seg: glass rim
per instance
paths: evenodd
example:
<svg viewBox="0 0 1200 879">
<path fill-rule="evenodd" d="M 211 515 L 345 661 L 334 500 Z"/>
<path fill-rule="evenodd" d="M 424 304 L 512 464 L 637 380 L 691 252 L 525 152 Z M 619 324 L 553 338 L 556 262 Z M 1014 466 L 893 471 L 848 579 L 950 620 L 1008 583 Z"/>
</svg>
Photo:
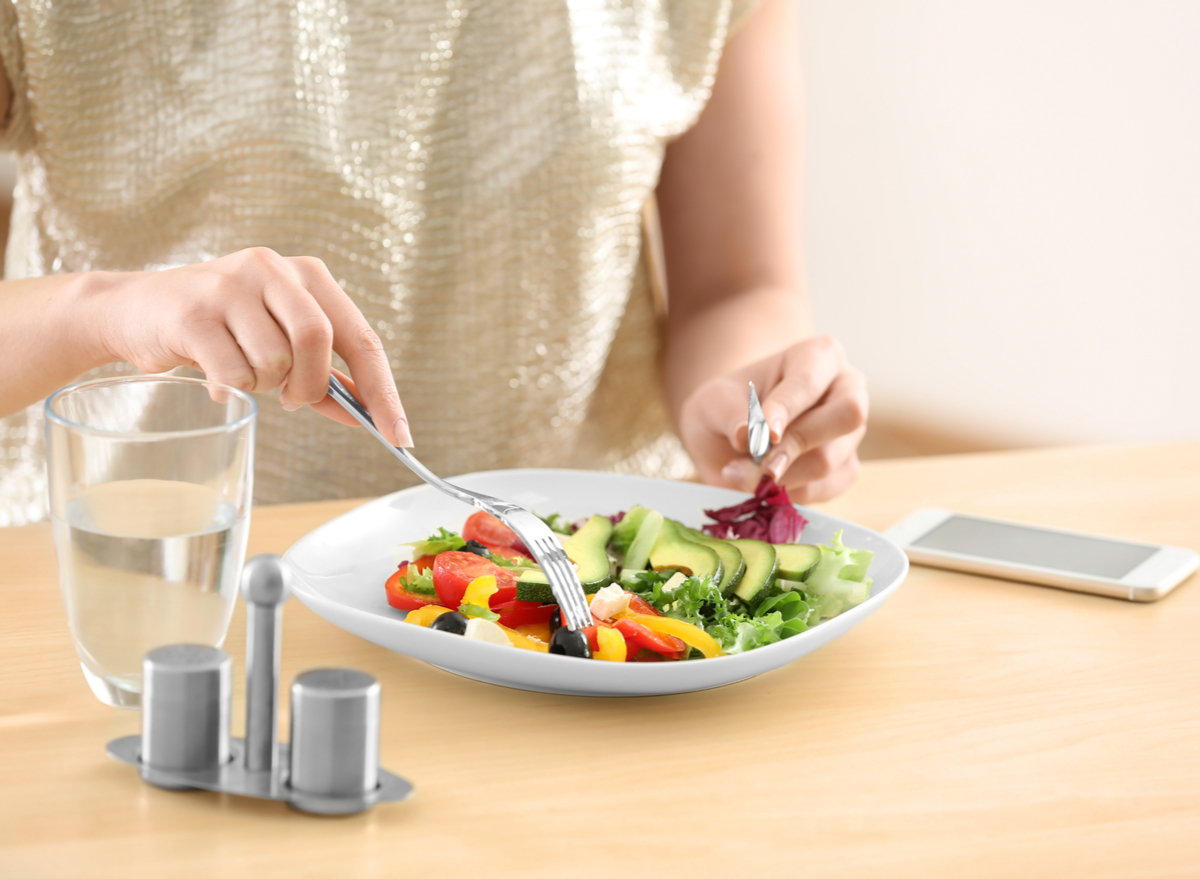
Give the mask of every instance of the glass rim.
<svg viewBox="0 0 1200 879">
<path fill-rule="evenodd" d="M 113 437 L 122 437 L 132 440 L 148 440 L 174 438 L 198 437 L 236 431 L 254 422 L 258 412 L 258 404 L 249 394 L 236 388 L 206 379 L 183 376 L 157 375 L 135 375 L 102 377 L 74 383 L 57 390 L 46 399 L 43 406 L 46 419 L 61 427 L 81 432 Z M 231 394 L 249 404 L 249 411 L 237 420 L 214 426 L 174 431 L 131 431 L 106 429 L 74 421 L 56 412 L 53 407 L 58 399 L 68 394 L 100 386 L 153 382 L 171 384 L 200 385 L 220 389 Z"/>
</svg>

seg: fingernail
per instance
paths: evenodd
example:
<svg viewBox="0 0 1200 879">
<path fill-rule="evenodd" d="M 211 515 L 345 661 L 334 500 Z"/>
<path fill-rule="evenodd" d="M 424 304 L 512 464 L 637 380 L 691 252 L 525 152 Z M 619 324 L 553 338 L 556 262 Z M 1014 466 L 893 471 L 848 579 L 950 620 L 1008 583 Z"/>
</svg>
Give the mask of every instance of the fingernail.
<svg viewBox="0 0 1200 879">
<path fill-rule="evenodd" d="M 298 404 L 287 403 L 283 403 L 282 406 L 284 410 L 288 412 L 293 412 L 303 407 Z"/>
<path fill-rule="evenodd" d="M 778 418 L 771 421 L 769 425 L 771 432 L 771 441 L 774 443 L 778 443 L 782 437 L 785 427 L 783 420 Z"/>
<path fill-rule="evenodd" d="M 397 445 L 403 448 L 411 448 L 415 446 L 407 420 L 402 417 L 396 420 L 393 426 L 393 431 L 397 441 Z"/>
<path fill-rule="evenodd" d="M 781 452 L 777 452 L 766 461 L 764 468 L 772 477 L 776 482 L 780 482 L 787 468 L 789 462 L 786 453 Z"/>
</svg>

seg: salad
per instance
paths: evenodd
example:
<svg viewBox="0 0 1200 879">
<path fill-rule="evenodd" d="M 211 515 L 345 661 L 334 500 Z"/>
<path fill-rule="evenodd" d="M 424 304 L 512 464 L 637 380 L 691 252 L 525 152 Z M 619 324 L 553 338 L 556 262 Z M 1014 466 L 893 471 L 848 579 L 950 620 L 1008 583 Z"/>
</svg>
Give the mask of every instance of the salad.
<svg viewBox="0 0 1200 879">
<path fill-rule="evenodd" d="M 704 512 L 713 520 L 698 531 L 641 505 L 614 515 L 597 514 L 574 524 L 555 514 L 542 519 L 558 534 L 588 596 L 594 624 L 583 629 L 576 655 L 618 662 L 683 661 L 744 652 L 794 636 L 863 602 L 870 595 L 872 551 L 844 547 L 839 531 L 828 545 L 799 543 L 806 521 L 789 501 L 786 490 L 765 476 L 753 496 L 739 505 Z M 444 529 L 411 544 L 413 560 L 402 562 L 384 585 L 389 606 L 406 612 L 405 622 L 457 635 L 538 652 L 566 652 L 554 634 L 561 626 L 561 615 L 545 575 L 515 533 L 485 511 L 469 516 L 460 533 Z"/>
</svg>

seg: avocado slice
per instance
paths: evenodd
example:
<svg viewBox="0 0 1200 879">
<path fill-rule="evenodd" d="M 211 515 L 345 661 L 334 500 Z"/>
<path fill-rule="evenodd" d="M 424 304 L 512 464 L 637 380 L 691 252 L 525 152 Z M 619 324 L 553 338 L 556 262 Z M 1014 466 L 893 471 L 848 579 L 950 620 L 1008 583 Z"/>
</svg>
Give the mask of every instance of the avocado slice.
<svg viewBox="0 0 1200 879">
<path fill-rule="evenodd" d="M 723 597 L 728 597 L 740 582 L 746 570 L 746 564 L 739 550 L 728 541 L 712 537 L 700 531 L 681 527 L 681 532 L 688 540 L 712 548 L 721 559 L 723 571 L 719 586 Z"/>
<path fill-rule="evenodd" d="M 614 528 L 607 517 L 595 515 L 564 542 L 564 549 L 568 557 L 578 568 L 578 575 L 586 593 L 593 593 L 611 582 L 610 567 L 606 548 Z M 543 603 L 557 603 L 545 574 L 539 569 L 525 569 L 517 582 L 517 600 L 536 601 Z"/>
<path fill-rule="evenodd" d="M 749 539 L 733 539 L 728 541 L 741 552 L 746 564 L 746 572 L 733 592 L 751 611 L 768 598 L 780 593 L 780 589 L 776 582 L 778 571 L 778 560 L 775 546 L 766 542 Z"/>
<path fill-rule="evenodd" d="M 816 565 L 820 558 L 820 551 L 818 546 L 805 544 L 775 544 L 775 549 L 778 560 L 778 577 L 793 581 L 802 581 Z"/>
<path fill-rule="evenodd" d="M 682 527 L 672 520 L 664 519 L 658 539 L 651 550 L 649 558 L 650 564 L 655 570 L 678 569 L 690 576 L 710 577 L 716 582 L 720 582 L 723 571 L 721 559 L 714 549 L 686 539 L 682 532 Z"/>
</svg>

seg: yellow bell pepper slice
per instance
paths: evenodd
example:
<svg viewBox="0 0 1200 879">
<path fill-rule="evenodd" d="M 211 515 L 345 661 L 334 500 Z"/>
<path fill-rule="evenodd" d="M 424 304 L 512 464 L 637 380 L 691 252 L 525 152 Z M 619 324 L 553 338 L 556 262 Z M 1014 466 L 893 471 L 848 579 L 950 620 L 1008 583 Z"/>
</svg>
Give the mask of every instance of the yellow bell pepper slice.
<svg viewBox="0 0 1200 879">
<path fill-rule="evenodd" d="M 596 630 L 598 645 L 598 650 L 594 655 L 594 659 L 618 662 L 625 662 L 627 655 L 627 649 L 624 637 L 615 629 L 604 626 L 598 626 Z"/>
<path fill-rule="evenodd" d="M 495 576 L 488 574 L 473 579 L 468 585 L 460 605 L 460 609 L 467 605 L 473 605 L 484 610 L 488 610 L 490 597 L 499 590 Z"/>
<path fill-rule="evenodd" d="M 408 612 L 404 619 L 405 622 L 425 627 L 429 627 L 435 619 L 444 613 L 451 612 L 451 609 L 443 606 L 435 605 L 427 605 Z"/>
<path fill-rule="evenodd" d="M 522 649 L 532 650 L 538 652 L 548 652 L 549 644 L 542 641 L 505 626 L 496 624 L 505 632 L 513 646 Z"/>
<path fill-rule="evenodd" d="M 700 650 L 707 659 L 722 655 L 720 645 L 709 635 L 700 628 L 680 620 L 627 611 L 619 616 L 644 625 L 653 631 L 678 637 L 691 647 Z"/>
</svg>

